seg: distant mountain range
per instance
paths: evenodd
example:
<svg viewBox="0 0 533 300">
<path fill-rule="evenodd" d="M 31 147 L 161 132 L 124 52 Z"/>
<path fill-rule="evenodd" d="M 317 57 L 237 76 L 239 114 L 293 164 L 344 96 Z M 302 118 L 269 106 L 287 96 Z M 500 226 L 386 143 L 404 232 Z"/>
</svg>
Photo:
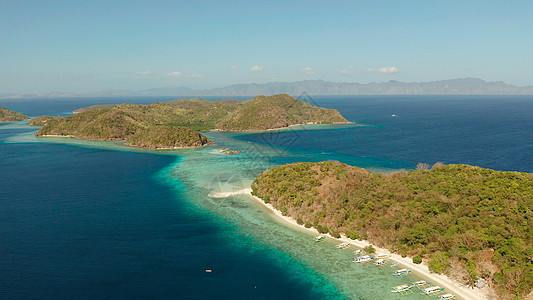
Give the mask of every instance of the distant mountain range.
<svg viewBox="0 0 533 300">
<path fill-rule="evenodd" d="M 248 84 L 236 84 L 220 88 L 208 89 L 193 89 L 185 87 L 177 87 L 155 88 L 136 91 L 128 90 L 109 90 L 92 93 L 70 93 L 56 92 L 45 94 L 0 94 L 2 98 L 56 97 L 102 97 L 125 96 L 238 96 L 272 95 L 283 93 L 294 95 L 299 95 L 305 92 L 310 95 L 394 95 L 417 94 L 472 94 L 499 95 L 506 94 L 533 95 L 533 86 L 520 87 L 507 84 L 501 81 L 489 82 L 476 78 L 457 79 L 423 82 L 416 82 L 410 83 L 395 81 L 362 84 L 354 82 L 332 82 L 320 80 L 308 80 L 293 82 L 273 82 L 261 84 L 252 83 Z"/>
</svg>

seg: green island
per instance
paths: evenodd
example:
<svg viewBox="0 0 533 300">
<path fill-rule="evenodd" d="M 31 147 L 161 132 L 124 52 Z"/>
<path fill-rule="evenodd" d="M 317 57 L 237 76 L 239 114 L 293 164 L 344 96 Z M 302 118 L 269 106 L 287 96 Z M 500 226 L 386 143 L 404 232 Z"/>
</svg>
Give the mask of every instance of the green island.
<svg viewBox="0 0 533 300">
<path fill-rule="evenodd" d="M 333 109 L 314 107 L 307 103 L 302 102 L 286 94 L 280 94 L 268 97 L 262 96 L 257 96 L 251 100 L 243 101 L 228 99 L 213 101 L 202 99 L 183 99 L 146 105 L 124 104 L 94 106 L 77 110 L 75 114 L 65 118 L 44 116 L 33 119 L 29 125 L 42 126 L 40 130 L 36 132 L 36 136 L 63 136 L 90 140 L 113 141 L 125 140 L 127 145 L 146 148 L 168 148 L 199 147 L 211 144 L 210 140 L 195 131 L 207 131 L 211 130 L 228 131 L 256 131 L 283 128 L 295 125 L 314 124 L 349 123 L 339 112 Z"/>
<path fill-rule="evenodd" d="M 0 122 L 6 122 L 23 121 L 29 119 L 29 117 L 25 115 L 11 110 L 3 107 L 0 107 Z"/>
<path fill-rule="evenodd" d="M 438 163 L 431 168 L 427 167 L 407 172 L 403 171 L 387 174 L 374 174 L 360 168 L 337 162 L 321 162 L 316 163 L 295 163 L 276 167 L 261 174 L 252 184 L 252 194 L 273 205 L 285 215 L 293 217 L 300 225 L 339 237 L 341 232 L 351 239 L 362 239 L 405 256 L 412 256 L 417 262 L 426 261 L 431 271 L 445 274 L 468 285 L 473 285 L 478 278 L 488 282 L 502 298 L 527 297 L 533 290 L 533 174 L 516 172 L 504 172 L 465 165 L 445 165 Z"/>
</svg>

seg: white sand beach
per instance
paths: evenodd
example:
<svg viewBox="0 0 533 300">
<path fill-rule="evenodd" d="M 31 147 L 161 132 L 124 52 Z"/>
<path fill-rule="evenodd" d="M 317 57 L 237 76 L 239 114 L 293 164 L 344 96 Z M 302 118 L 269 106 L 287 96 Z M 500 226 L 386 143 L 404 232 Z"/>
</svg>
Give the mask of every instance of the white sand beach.
<svg viewBox="0 0 533 300">
<path fill-rule="evenodd" d="M 401 257 L 400 255 L 392 253 L 386 249 L 373 246 L 376 250 L 376 254 L 389 254 L 391 259 L 401 264 L 419 274 L 427 280 L 437 284 L 446 289 L 446 292 L 454 294 L 459 297 L 465 299 L 488 299 L 490 298 L 484 293 L 489 291 L 487 287 L 485 291 L 483 291 L 478 288 L 470 288 L 452 279 L 447 276 L 430 272 L 428 267 L 425 263 L 419 264 L 414 264 L 411 257 Z M 283 216 L 281 212 L 273 207 L 272 204 L 267 204 L 261 199 L 251 194 L 252 188 L 247 188 L 241 190 L 230 192 L 210 193 L 209 196 L 215 198 L 223 198 L 235 195 L 248 195 L 256 200 L 257 202 L 266 207 L 276 216 L 285 222 L 291 225 L 308 231 L 318 235 L 319 233 L 315 228 L 305 228 L 304 226 L 297 224 L 296 220 L 291 217 Z M 362 240 L 352 240 L 343 235 L 339 238 L 335 238 L 328 235 L 329 238 L 337 240 L 340 242 L 346 242 L 356 247 L 363 248 L 371 244 L 369 242 Z"/>
</svg>

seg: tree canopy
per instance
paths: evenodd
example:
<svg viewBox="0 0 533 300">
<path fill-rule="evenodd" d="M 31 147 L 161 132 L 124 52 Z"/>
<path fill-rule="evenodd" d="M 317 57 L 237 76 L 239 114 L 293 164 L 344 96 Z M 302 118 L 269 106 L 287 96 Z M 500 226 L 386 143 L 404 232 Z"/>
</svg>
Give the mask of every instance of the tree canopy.
<svg viewBox="0 0 533 300">
<path fill-rule="evenodd" d="M 432 168 L 387 174 L 373 174 L 363 169 L 336 162 L 298 163 L 281 166 L 268 170 L 259 176 L 252 185 L 253 193 L 286 214 L 316 228 L 327 228 L 331 232 L 342 232 L 352 238 L 363 238 L 379 246 L 388 248 L 403 255 L 418 256 L 429 261 L 431 271 L 447 274 L 472 286 L 477 278 L 483 278 L 493 283 L 502 294 L 512 294 L 523 296 L 531 292 L 533 285 L 533 173 L 504 172 L 465 165 L 446 165 L 438 164 Z"/>
</svg>

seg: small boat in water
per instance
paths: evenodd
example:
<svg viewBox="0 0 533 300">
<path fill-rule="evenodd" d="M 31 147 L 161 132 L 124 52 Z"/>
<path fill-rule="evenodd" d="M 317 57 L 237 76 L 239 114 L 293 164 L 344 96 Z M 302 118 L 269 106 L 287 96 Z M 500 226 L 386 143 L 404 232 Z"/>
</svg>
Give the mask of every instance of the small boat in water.
<svg viewBox="0 0 533 300">
<path fill-rule="evenodd" d="M 439 299 L 444 300 L 455 299 L 455 295 L 451 294 L 445 294 L 441 296 L 440 295 Z"/>
<path fill-rule="evenodd" d="M 325 238 L 325 236 L 320 235 L 315 238 L 315 242 L 323 241 Z"/>
<path fill-rule="evenodd" d="M 387 263 L 386 262 L 385 260 L 381 258 L 382 259 L 378 259 L 375 261 L 375 265 L 379 266 L 383 266 Z"/>
<path fill-rule="evenodd" d="M 357 254 L 362 254 L 364 252 L 363 249 L 359 249 L 357 250 L 356 250 L 352 253 Z"/>
<path fill-rule="evenodd" d="M 348 242 L 344 242 L 342 243 L 337 245 L 336 248 L 340 249 L 344 249 L 350 247 L 350 244 Z"/>
<path fill-rule="evenodd" d="M 409 269 L 399 269 L 401 270 L 396 270 L 393 274 L 393 275 L 398 276 L 404 276 L 410 273 L 412 271 Z"/>
<path fill-rule="evenodd" d="M 405 285 L 402 285 L 396 286 L 392 288 L 391 292 L 398 292 L 406 290 L 409 290 L 410 288 L 409 286 L 404 284 Z"/>
<path fill-rule="evenodd" d="M 429 287 L 422 290 L 422 294 L 427 295 L 431 295 L 442 291 L 445 289 L 440 287 L 440 286 L 432 286 L 434 287 Z"/>
<path fill-rule="evenodd" d="M 403 284 L 405 285 L 402 285 L 396 286 L 392 288 L 391 292 L 396 293 L 403 295 L 401 296 L 406 295 L 414 293 L 410 290 L 411 288 L 410 286 Z"/>
<path fill-rule="evenodd" d="M 413 282 L 411 284 L 412 287 L 416 287 L 420 288 L 424 286 L 428 285 L 431 283 L 428 281 L 423 280 L 419 281 Z"/>
<path fill-rule="evenodd" d="M 369 261 L 373 259 L 373 256 L 371 257 L 367 255 L 365 255 L 363 256 L 357 257 L 352 260 L 352 262 L 355 262 L 360 263 Z"/>
</svg>

